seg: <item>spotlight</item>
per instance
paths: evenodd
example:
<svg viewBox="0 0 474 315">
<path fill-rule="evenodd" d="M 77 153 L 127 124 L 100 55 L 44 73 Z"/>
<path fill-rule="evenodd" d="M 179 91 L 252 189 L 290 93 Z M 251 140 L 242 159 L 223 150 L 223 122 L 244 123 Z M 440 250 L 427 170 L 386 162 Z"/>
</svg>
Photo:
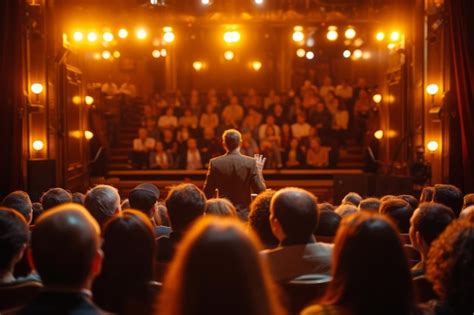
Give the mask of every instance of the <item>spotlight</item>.
<svg viewBox="0 0 474 315">
<path fill-rule="evenodd" d="M 426 91 L 429 95 L 433 96 L 436 95 L 439 91 L 439 86 L 436 84 L 430 84 L 426 87 Z"/>
<path fill-rule="evenodd" d="M 376 139 L 381 140 L 383 138 L 384 134 L 383 130 L 378 130 L 374 132 L 374 136 Z"/>
<path fill-rule="evenodd" d="M 200 61 L 194 61 L 193 63 L 193 67 L 198 73 L 201 69 L 202 71 L 203 65 L 204 64 Z"/>
<path fill-rule="evenodd" d="M 439 143 L 437 142 L 438 141 L 432 140 L 427 143 L 427 148 L 429 152 L 433 153 L 437 151 L 439 147 Z"/>
<path fill-rule="evenodd" d="M 117 59 L 120 58 L 121 54 L 119 51 L 114 51 L 112 55 L 113 55 L 113 57 Z"/>
<path fill-rule="evenodd" d="M 264 1 L 262 0 L 254 0 L 255 4 L 258 5 L 262 5 Z"/>
<path fill-rule="evenodd" d="M 343 57 L 345 58 L 349 58 L 351 55 L 351 51 L 349 50 L 344 50 L 343 53 Z"/>
<path fill-rule="evenodd" d="M 306 53 L 305 49 L 301 48 L 296 51 L 296 55 L 301 58 L 305 57 Z"/>
<path fill-rule="evenodd" d="M 352 55 L 354 59 L 359 59 L 361 58 L 363 54 L 361 50 L 359 49 L 355 49 L 357 50 L 354 50 Z"/>
<path fill-rule="evenodd" d="M 292 35 L 292 37 L 293 41 L 298 42 L 302 42 L 304 39 L 304 33 L 300 30 L 295 30 Z"/>
<path fill-rule="evenodd" d="M 378 32 L 377 31 L 375 38 L 376 36 L 376 40 L 378 41 L 380 41 L 384 40 L 385 36 L 384 32 L 380 32 L 382 31 Z"/>
<path fill-rule="evenodd" d="M 86 105 L 90 105 L 89 106 L 93 104 L 94 102 L 94 98 L 91 96 L 87 95 L 86 97 L 85 95 L 85 101 Z"/>
<path fill-rule="evenodd" d="M 230 31 L 225 33 L 224 34 L 224 41 L 227 43 L 235 43 L 239 41 L 240 39 L 240 33 L 236 31 Z"/>
<path fill-rule="evenodd" d="M 110 59 L 111 55 L 110 51 L 106 50 L 105 49 L 102 53 L 102 58 L 106 60 Z"/>
<path fill-rule="evenodd" d="M 33 83 L 31 86 L 31 92 L 36 95 L 38 95 L 42 93 L 44 89 L 42 84 L 40 83 Z"/>
<path fill-rule="evenodd" d="M 158 58 L 162 55 L 161 54 L 160 50 L 153 50 L 152 53 L 153 58 Z"/>
<path fill-rule="evenodd" d="M 376 94 L 374 94 L 372 98 L 374 102 L 374 103 L 379 104 L 382 100 L 382 95 L 378 93 Z"/>
<path fill-rule="evenodd" d="M 110 32 L 105 32 L 102 37 L 103 37 L 103 40 L 107 42 L 109 42 L 113 41 L 114 37 L 112 33 Z"/>
<path fill-rule="evenodd" d="M 346 29 L 345 33 L 345 37 L 348 39 L 353 39 L 356 35 L 356 30 L 355 32 L 354 28 L 350 27 Z"/>
<path fill-rule="evenodd" d="M 163 47 L 160 51 L 162 57 L 166 57 L 167 55 L 167 50 L 164 48 Z"/>
<path fill-rule="evenodd" d="M 310 60 L 314 59 L 315 55 L 314 52 L 310 51 L 309 51 L 307 52 L 306 53 L 306 57 L 309 61 Z"/>
<path fill-rule="evenodd" d="M 136 37 L 141 40 L 145 39 L 147 37 L 147 33 L 145 29 L 141 28 L 136 31 Z"/>
<path fill-rule="evenodd" d="M 333 41 L 337 40 L 338 37 L 337 28 L 336 26 L 330 26 L 329 28 L 328 26 L 328 31 L 326 35 L 326 36 L 329 41 Z"/>
<path fill-rule="evenodd" d="M 118 36 L 122 39 L 124 39 L 128 37 L 128 32 L 125 28 L 121 28 L 118 33 Z"/>
<path fill-rule="evenodd" d="M 175 40 L 175 36 L 173 32 L 171 31 L 167 31 L 169 32 L 165 32 L 165 34 L 163 36 L 163 40 L 167 43 L 171 43 Z"/>
<path fill-rule="evenodd" d="M 84 132 L 84 136 L 86 140 L 91 140 L 94 136 L 93 132 L 89 131 L 90 130 L 85 130 Z"/>
<path fill-rule="evenodd" d="M 261 62 L 257 60 L 252 62 L 252 66 L 253 70 L 258 72 L 262 67 L 262 62 Z"/>
<path fill-rule="evenodd" d="M 396 42 L 394 41 L 399 41 L 400 39 L 400 33 L 396 31 L 395 31 L 391 33 L 390 36 L 390 40 Z"/>
<path fill-rule="evenodd" d="M 82 32 L 76 31 L 75 33 L 74 31 L 73 38 L 74 40 L 78 42 L 83 40 L 84 36 Z"/>
<path fill-rule="evenodd" d="M 224 56 L 225 60 L 228 60 L 229 61 L 233 59 L 234 57 L 234 52 L 230 50 L 226 51 L 225 50 Z"/>
<path fill-rule="evenodd" d="M 44 147 L 44 142 L 40 140 L 35 140 L 34 142 L 33 140 L 32 146 L 35 151 L 39 151 L 43 149 Z"/>
<path fill-rule="evenodd" d="M 90 32 L 89 34 L 88 32 L 87 38 L 89 42 L 95 42 L 97 39 L 97 34 L 94 32 Z"/>
</svg>

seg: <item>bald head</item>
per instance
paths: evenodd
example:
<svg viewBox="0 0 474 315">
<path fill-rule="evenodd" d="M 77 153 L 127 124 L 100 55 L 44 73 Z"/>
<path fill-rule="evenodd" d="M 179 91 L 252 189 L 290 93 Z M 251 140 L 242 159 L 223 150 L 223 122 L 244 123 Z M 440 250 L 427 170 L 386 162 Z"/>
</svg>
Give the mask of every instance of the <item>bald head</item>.
<svg viewBox="0 0 474 315">
<path fill-rule="evenodd" d="M 100 230 L 97 223 L 84 207 L 76 204 L 69 203 L 54 208 L 40 216 L 32 233 L 31 240 L 31 247 L 33 263 L 43 282 L 47 286 L 76 287 L 82 287 L 85 282 L 94 274 L 93 263 L 99 249 L 99 240 Z"/>
</svg>

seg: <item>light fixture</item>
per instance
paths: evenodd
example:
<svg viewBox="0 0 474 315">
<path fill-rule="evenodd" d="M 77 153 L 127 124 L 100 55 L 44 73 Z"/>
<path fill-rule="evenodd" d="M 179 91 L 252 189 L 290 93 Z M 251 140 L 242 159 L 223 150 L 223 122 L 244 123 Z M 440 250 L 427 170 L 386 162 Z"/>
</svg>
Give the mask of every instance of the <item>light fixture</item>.
<svg viewBox="0 0 474 315">
<path fill-rule="evenodd" d="M 253 70 L 258 72 L 262 67 L 262 62 L 261 62 L 257 60 L 256 60 L 252 62 L 252 66 Z"/>
<path fill-rule="evenodd" d="M 391 50 L 395 48 L 396 45 L 393 43 L 389 43 L 387 46 L 387 48 Z"/>
<path fill-rule="evenodd" d="M 94 32 L 90 32 L 89 34 L 88 32 L 87 38 L 89 42 L 95 42 L 97 39 L 97 34 Z"/>
<path fill-rule="evenodd" d="M 201 4 L 204 5 L 209 5 L 210 4 L 210 0 L 201 0 Z"/>
<path fill-rule="evenodd" d="M 366 60 L 371 58 L 371 53 L 368 51 L 364 51 L 362 55 L 362 58 Z"/>
<path fill-rule="evenodd" d="M 76 95 L 72 97 L 72 103 L 76 105 L 80 105 L 81 103 L 81 97 L 78 95 Z"/>
<path fill-rule="evenodd" d="M 254 0 L 255 4 L 260 5 L 262 5 L 264 1 L 262 0 Z"/>
<path fill-rule="evenodd" d="M 85 95 L 85 101 L 86 105 L 90 105 L 89 106 L 93 104 L 94 102 L 94 98 L 91 96 L 87 95 L 86 97 Z"/>
<path fill-rule="evenodd" d="M 99 52 L 94 52 L 96 53 L 93 53 L 92 57 L 94 58 L 92 59 L 99 60 L 101 59 L 101 54 Z"/>
<path fill-rule="evenodd" d="M 203 69 L 203 62 L 199 61 L 194 61 L 193 64 L 193 68 L 198 72 Z"/>
<path fill-rule="evenodd" d="M 239 41 L 241 36 L 240 37 L 240 33 L 237 31 L 228 31 L 230 32 L 225 32 L 223 38 L 226 43 L 235 43 Z"/>
<path fill-rule="evenodd" d="M 306 57 L 309 61 L 310 60 L 314 59 L 315 55 L 314 52 L 310 51 L 309 51 L 307 52 L 306 53 Z"/>
<path fill-rule="evenodd" d="M 346 29 L 345 33 L 345 37 L 348 39 L 353 39 L 356 35 L 356 30 L 355 32 L 354 28 L 350 27 Z"/>
<path fill-rule="evenodd" d="M 313 37 L 308 37 L 306 41 L 306 45 L 309 47 L 313 47 L 315 45 L 315 41 Z"/>
<path fill-rule="evenodd" d="M 114 35 L 110 32 L 106 32 L 102 34 L 104 35 L 102 36 L 104 41 L 109 42 L 113 41 L 114 37 Z"/>
<path fill-rule="evenodd" d="M 295 29 L 292 35 L 292 37 L 293 41 L 298 42 L 302 42 L 304 39 L 304 33 L 299 28 L 295 27 Z"/>
<path fill-rule="evenodd" d="M 354 40 L 354 46 L 357 47 L 361 47 L 364 43 L 364 42 L 362 38 L 358 38 Z"/>
<path fill-rule="evenodd" d="M 376 33 L 376 37 L 375 35 L 377 41 L 383 41 L 385 37 L 385 36 L 384 32 L 379 31 L 379 32 Z"/>
<path fill-rule="evenodd" d="M 301 48 L 296 51 L 296 55 L 301 58 L 305 57 L 306 53 L 305 49 Z"/>
<path fill-rule="evenodd" d="M 166 57 L 167 55 L 167 50 L 164 48 L 163 47 L 160 51 L 162 57 Z"/>
<path fill-rule="evenodd" d="M 390 35 L 390 40 L 396 42 L 394 41 L 399 41 L 400 39 L 400 33 L 396 31 L 393 31 Z"/>
<path fill-rule="evenodd" d="M 110 51 L 106 50 L 104 50 L 101 55 L 102 55 L 102 58 L 106 60 L 110 59 L 111 55 Z"/>
<path fill-rule="evenodd" d="M 113 55 L 113 57 L 117 59 L 120 58 L 121 54 L 119 51 L 114 51 L 112 55 Z"/>
<path fill-rule="evenodd" d="M 90 140 L 94 137 L 94 133 L 88 130 L 85 130 L 84 132 L 84 136 L 86 140 Z"/>
<path fill-rule="evenodd" d="M 35 151 L 41 151 L 44 147 L 44 142 L 40 140 L 35 140 L 34 142 L 33 140 L 32 146 Z"/>
<path fill-rule="evenodd" d="M 73 37 L 74 40 L 78 42 L 82 41 L 84 37 L 83 33 L 79 31 L 75 31 L 77 32 L 74 32 Z"/>
<path fill-rule="evenodd" d="M 378 130 L 374 132 L 374 136 L 376 139 L 381 140 L 383 138 L 384 134 L 383 130 Z"/>
<path fill-rule="evenodd" d="M 374 102 L 374 103 L 379 104 L 382 100 L 382 95 L 378 93 L 376 94 L 374 94 L 372 98 Z"/>
<path fill-rule="evenodd" d="M 437 151 L 439 147 L 439 143 L 437 141 L 433 140 L 432 140 L 427 143 L 427 150 L 432 153 L 433 153 Z"/>
<path fill-rule="evenodd" d="M 147 31 L 145 29 L 141 28 L 139 28 L 136 32 L 136 37 L 141 40 L 144 40 L 147 36 Z"/>
<path fill-rule="evenodd" d="M 329 41 L 333 41 L 337 40 L 338 36 L 337 27 L 335 26 L 330 26 L 328 27 L 328 31 L 326 35 L 326 36 Z"/>
<path fill-rule="evenodd" d="M 161 57 L 161 53 L 160 50 L 153 50 L 152 53 L 153 58 L 157 58 Z"/>
<path fill-rule="evenodd" d="M 349 58 L 351 55 L 351 51 L 349 50 L 344 50 L 343 53 L 343 57 L 345 58 Z"/>
<path fill-rule="evenodd" d="M 359 49 L 357 49 L 353 51 L 352 55 L 355 60 L 356 58 L 356 60 L 361 58 L 363 54 L 363 52 Z"/>
<path fill-rule="evenodd" d="M 175 40 L 175 36 L 173 32 L 171 31 L 167 31 L 169 32 L 165 32 L 163 36 L 163 40 L 167 43 L 171 43 Z"/>
<path fill-rule="evenodd" d="M 429 95 L 433 96 L 435 95 L 439 92 L 439 88 L 437 84 L 430 84 L 426 87 L 426 91 Z"/>
<path fill-rule="evenodd" d="M 225 60 L 228 60 L 229 61 L 233 59 L 234 57 L 234 52 L 230 50 L 226 51 L 225 50 L 224 56 Z"/>
<path fill-rule="evenodd" d="M 40 83 L 33 83 L 30 88 L 31 88 L 31 92 L 36 95 L 38 95 L 42 93 L 44 89 L 42 84 Z"/>
<path fill-rule="evenodd" d="M 118 36 L 122 39 L 124 39 L 128 37 L 128 32 L 125 28 L 121 28 L 118 33 Z"/>
</svg>

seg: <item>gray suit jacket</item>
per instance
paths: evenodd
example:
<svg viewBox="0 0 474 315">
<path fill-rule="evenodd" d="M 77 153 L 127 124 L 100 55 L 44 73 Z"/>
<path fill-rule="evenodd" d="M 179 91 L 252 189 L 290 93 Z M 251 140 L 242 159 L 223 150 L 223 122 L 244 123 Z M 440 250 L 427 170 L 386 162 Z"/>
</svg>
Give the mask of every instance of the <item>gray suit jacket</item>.
<svg viewBox="0 0 474 315">
<path fill-rule="evenodd" d="M 210 160 L 209 167 L 204 187 L 204 191 L 208 199 L 214 197 L 216 187 L 219 191 L 219 197 L 229 199 L 238 210 L 248 208 L 251 202 L 251 192 L 259 193 L 265 190 L 266 186 L 263 177 L 257 168 L 255 160 L 252 158 L 241 154 L 236 150 Z"/>
</svg>

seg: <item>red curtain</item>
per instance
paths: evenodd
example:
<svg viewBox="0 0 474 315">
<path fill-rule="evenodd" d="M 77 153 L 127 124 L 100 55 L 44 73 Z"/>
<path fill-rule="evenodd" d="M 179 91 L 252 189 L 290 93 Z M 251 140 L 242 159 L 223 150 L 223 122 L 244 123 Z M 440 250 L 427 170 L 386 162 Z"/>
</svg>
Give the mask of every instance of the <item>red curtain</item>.
<svg viewBox="0 0 474 315">
<path fill-rule="evenodd" d="M 452 67 L 454 82 L 454 86 L 453 90 L 456 96 L 457 105 L 460 119 L 463 172 L 464 176 L 463 180 L 465 192 L 474 192 L 474 91 L 474 73 L 473 69 L 474 63 L 474 20 L 473 16 L 474 11 L 473 0 L 447 0 L 451 44 L 450 42 L 452 57 Z"/>
</svg>

